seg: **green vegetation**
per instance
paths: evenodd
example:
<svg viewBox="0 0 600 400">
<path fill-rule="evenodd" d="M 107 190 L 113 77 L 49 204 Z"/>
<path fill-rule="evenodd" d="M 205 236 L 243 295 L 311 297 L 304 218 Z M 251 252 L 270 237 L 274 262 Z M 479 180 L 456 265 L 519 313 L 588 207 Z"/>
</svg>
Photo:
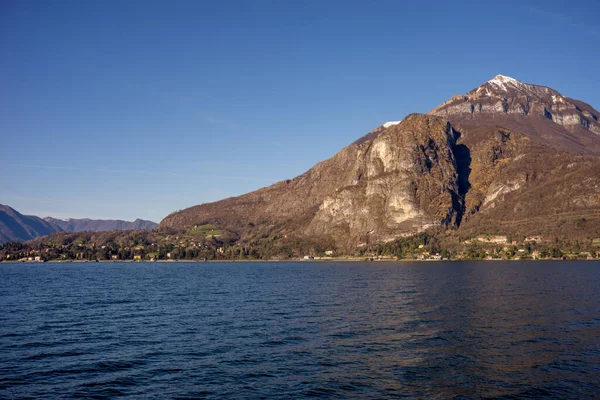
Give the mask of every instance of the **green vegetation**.
<svg viewBox="0 0 600 400">
<path fill-rule="evenodd" d="M 187 234 L 193 236 L 199 236 L 208 238 L 213 237 L 218 237 L 222 235 L 222 231 L 216 226 L 212 224 L 203 224 L 205 225 L 195 226 L 188 229 Z"/>
<path fill-rule="evenodd" d="M 98 260 L 103 261 L 142 260 L 148 261 L 161 260 L 244 260 L 297 259 L 309 255 L 315 257 L 341 258 L 419 260 L 569 259 L 600 259 L 599 238 L 577 239 L 481 235 L 474 237 L 456 237 L 453 231 L 432 230 L 386 243 L 380 243 L 362 247 L 350 252 L 335 248 L 333 240 L 324 238 L 301 238 L 282 235 L 273 231 L 260 234 L 249 240 L 241 241 L 237 235 L 210 223 L 194 227 L 184 232 L 171 230 L 60 233 L 24 243 L 7 243 L 0 247 L 0 261 L 33 261 L 37 258 L 42 261 Z"/>
</svg>

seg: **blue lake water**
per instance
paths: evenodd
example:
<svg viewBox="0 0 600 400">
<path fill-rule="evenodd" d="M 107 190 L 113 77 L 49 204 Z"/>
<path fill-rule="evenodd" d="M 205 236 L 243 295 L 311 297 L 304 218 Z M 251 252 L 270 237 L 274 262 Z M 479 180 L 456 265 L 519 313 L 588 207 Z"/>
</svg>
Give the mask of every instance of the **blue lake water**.
<svg viewBox="0 0 600 400">
<path fill-rule="evenodd" d="M 0 398 L 299 398 L 310 396 L 320 398 L 597 398 L 600 394 L 600 262 L 535 262 L 335 263 L 307 262 L 289 263 L 170 263 L 0 264 Z"/>
</svg>

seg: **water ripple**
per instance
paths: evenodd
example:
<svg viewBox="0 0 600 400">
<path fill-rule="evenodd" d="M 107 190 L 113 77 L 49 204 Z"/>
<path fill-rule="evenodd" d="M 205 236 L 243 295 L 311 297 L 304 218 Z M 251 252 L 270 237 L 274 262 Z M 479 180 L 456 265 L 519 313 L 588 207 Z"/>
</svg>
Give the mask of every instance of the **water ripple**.
<svg viewBox="0 0 600 400">
<path fill-rule="evenodd" d="M 600 264 L 596 262 L 567 263 L 555 262 L 492 263 L 284 263 L 68 264 L 0 264 L 0 398 L 137 398 L 141 399 L 242 398 L 454 398 L 458 399 L 593 398 L 600 392 L 600 306 Z"/>
</svg>

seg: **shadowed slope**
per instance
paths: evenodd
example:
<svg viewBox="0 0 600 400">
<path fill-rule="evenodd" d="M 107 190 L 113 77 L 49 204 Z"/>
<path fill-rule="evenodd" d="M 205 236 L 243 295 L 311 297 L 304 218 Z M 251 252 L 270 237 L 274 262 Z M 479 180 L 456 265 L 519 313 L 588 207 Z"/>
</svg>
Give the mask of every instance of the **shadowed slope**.
<svg viewBox="0 0 600 400">
<path fill-rule="evenodd" d="M 24 241 L 62 231 L 59 227 L 48 222 L 36 216 L 26 216 L 21 214 L 17 211 L 6 205 L 0 205 L 0 243 L 11 241 Z"/>
</svg>

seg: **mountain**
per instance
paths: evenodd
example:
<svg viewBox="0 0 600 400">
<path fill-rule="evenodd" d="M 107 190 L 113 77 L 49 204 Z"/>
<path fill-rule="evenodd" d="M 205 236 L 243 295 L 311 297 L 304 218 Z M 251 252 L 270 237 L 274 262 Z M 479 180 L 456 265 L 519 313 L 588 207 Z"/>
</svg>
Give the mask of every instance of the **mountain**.
<svg viewBox="0 0 600 400">
<path fill-rule="evenodd" d="M 399 236 L 412 234 L 432 226 L 454 226 L 460 218 L 460 191 L 455 156 L 453 152 L 455 137 L 452 127 L 442 118 L 417 114 L 406 117 L 401 123 L 385 124 L 342 150 L 330 159 L 318 164 L 302 175 L 247 194 L 213 203 L 196 206 L 170 215 L 160 223 L 163 228 L 189 228 L 206 224 L 212 224 L 237 234 L 244 240 L 253 241 L 265 238 L 280 240 L 297 246 L 304 242 L 314 242 L 348 250 L 373 242 L 391 240 Z"/>
<path fill-rule="evenodd" d="M 63 220 L 50 217 L 45 217 L 44 220 L 49 223 L 58 226 L 63 232 L 74 232 L 91 231 L 96 232 L 118 230 L 129 230 L 152 229 L 156 228 L 158 224 L 154 222 L 140 219 L 136 219 L 135 221 L 111 220 L 77 219 L 71 219 Z"/>
<path fill-rule="evenodd" d="M 377 248 L 398 254 L 408 251 L 414 258 L 419 241 L 427 251 L 438 252 L 444 249 L 453 255 L 471 257 L 468 246 L 480 235 L 504 235 L 524 247 L 527 237 L 535 237 L 541 251 L 561 256 L 585 249 L 595 251 L 600 240 L 600 128 L 597 111 L 587 104 L 564 96 L 554 89 L 520 82 L 512 78 L 499 75 L 463 95 L 455 96 L 426 114 L 410 114 L 400 121 L 386 122 L 299 176 L 240 196 L 195 206 L 171 214 L 162 221 L 157 230 L 126 234 L 64 233 L 33 242 L 23 249 L 12 249 L 17 260 L 39 246 L 50 246 L 55 257 L 85 259 L 92 257 L 106 259 L 118 253 L 119 259 L 147 256 L 161 259 L 208 258 L 283 258 L 334 251 L 338 254 L 364 254 Z M 46 223 L 59 229 L 95 229 L 90 221 L 78 228 L 74 222 L 46 219 Z"/>
<path fill-rule="evenodd" d="M 374 243 L 386 242 L 431 228 L 439 230 L 454 238 L 486 233 L 581 238 L 600 235 L 600 132 L 599 113 L 586 103 L 566 97 L 551 88 L 523 83 L 501 74 L 464 95 L 455 96 L 425 115 L 413 114 L 400 121 L 383 124 L 327 160 L 319 163 L 302 175 L 241 196 L 196 206 L 171 214 L 160 223 L 160 228 L 186 230 L 209 224 L 239 237 L 239 243 L 260 246 L 270 245 L 280 249 L 293 248 L 304 250 L 330 248 L 351 252 Z"/>
<path fill-rule="evenodd" d="M 600 113 L 586 103 L 566 97 L 557 91 L 547 87 L 520 82 L 513 78 L 501 75 L 497 76 L 464 95 L 456 95 L 428 113 L 446 118 L 454 125 L 469 128 L 480 128 L 484 126 L 497 126 L 521 132 L 536 142 L 561 150 L 583 154 L 600 155 Z"/>
<path fill-rule="evenodd" d="M 429 112 L 447 119 L 462 134 L 458 143 L 468 150 L 470 159 L 469 188 L 465 193 L 465 217 L 459 233 L 464 235 L 489 232 L 519 235 L 544 234 L 549 237 L 563 237 L 580 238 L 600 235 L 600 124 L 597 119 L 600 113 L 587 104 L 564 96 L 554 89 L 523 83 L 509 77 L 499 75 L 463 96 L 455 96 Z"/>
<path fill-rule="evenodd" d="M 36 216 L 25 216 L 8 206 L 0 204 L 0 244 L 12 241 L 26 241 L 43 236 L 58 232 L 71 232 L 92 231 L 96 232 L 105 231 L 153 229 L 158 226 L 155 222 L 138 219 L 132 222 L 117 220 L 68 219 L 67 221 L 48 217 L 43 219 Z"/>
<path fill-rule="evenodd" d="M 60 231 L 60 228 L 36 216 L 25 216 L 8 206 L 0 204 L 0 244 L 11 241 L 26 241 L 38 237 L 48 235 Z"/>
</svg>

